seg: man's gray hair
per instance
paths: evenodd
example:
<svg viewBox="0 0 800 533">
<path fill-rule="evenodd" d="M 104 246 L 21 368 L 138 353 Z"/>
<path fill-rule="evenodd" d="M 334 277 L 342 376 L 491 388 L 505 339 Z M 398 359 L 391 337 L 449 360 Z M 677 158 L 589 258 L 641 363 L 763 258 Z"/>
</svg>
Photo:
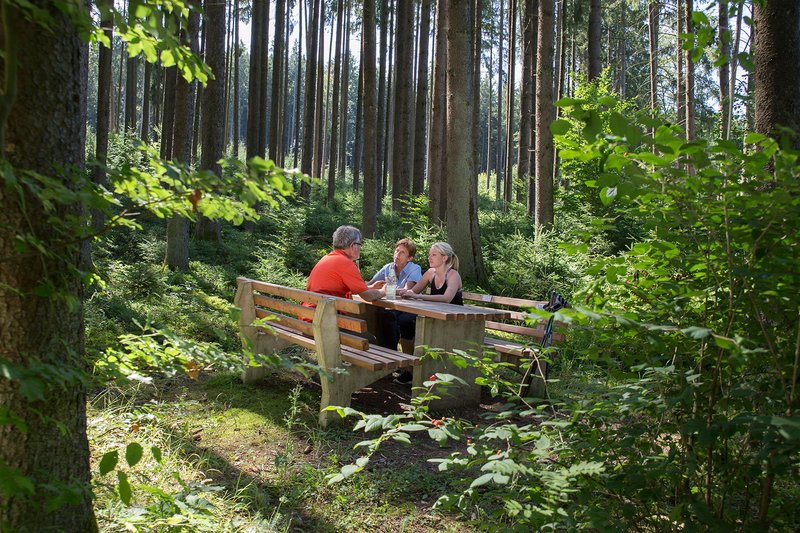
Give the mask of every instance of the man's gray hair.
<svg viewBox="0 0 800 533">
<path fill-rule="evenodd" d="M 344 225 L 337 228 L 333 234 L 333 249 L 345 249 L 352 245 L 355 242 L 361 241 L 361 233 L 359 229 L 353 226 L 348 225 Z"/>
</svg>

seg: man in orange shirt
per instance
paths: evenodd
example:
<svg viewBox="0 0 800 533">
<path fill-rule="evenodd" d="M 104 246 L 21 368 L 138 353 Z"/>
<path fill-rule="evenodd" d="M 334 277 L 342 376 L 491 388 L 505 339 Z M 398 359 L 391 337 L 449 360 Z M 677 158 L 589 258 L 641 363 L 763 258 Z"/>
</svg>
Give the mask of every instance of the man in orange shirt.
<svg viewBox="0 0 800 533">
<path fill-rule="evenodd" d="M 309 275 L 306 290 L 338 297 L 351 298 L 353 294 L 357 294 L 366 301 L 373 301 L 385 295 L 382 290 L 368 288 L 355 262 L 359 258 L 362 244 L 360 230 L 352 226 L 346 225 L 338 227 L 333 235 L 333 251 L 322 258 L 315 266 Z"/>
</svg>

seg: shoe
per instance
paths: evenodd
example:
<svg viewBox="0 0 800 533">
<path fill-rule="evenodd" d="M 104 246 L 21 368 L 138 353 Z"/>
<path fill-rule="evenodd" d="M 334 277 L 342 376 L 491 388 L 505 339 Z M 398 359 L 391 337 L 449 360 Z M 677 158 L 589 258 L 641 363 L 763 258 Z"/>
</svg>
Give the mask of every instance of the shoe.
<svg viewBox="0 0 800 533">
<path fill-rule="evenodd" d="M 401 385 L 409 385 L 413 382 L 413 377 L 411 373 L 407 371 L 403 371 L 392 381 L 395 383 Z"/>
</svg>

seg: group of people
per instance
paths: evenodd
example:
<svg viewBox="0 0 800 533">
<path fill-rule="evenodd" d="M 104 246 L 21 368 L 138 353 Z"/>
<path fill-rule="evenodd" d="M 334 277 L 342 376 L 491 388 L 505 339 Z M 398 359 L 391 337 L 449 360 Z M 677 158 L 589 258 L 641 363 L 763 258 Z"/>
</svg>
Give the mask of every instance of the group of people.
<svg viewBox="0 0 800 533">
<path fill-rule="evenodd" d="M 423 273 L 421 267 L 413 261 L 418 250 L 412 239 L 404 238 L 396 242 L 392 261 L 381 268 L 368 283 L 363 278 L 356 263 L 361 253 L 362 241 L 360 229 L 347 225 L 338 227 L 333 235 L 333 250 L 319 261 L 311 271 L 306 288 L 310 291 L 350 299 L 355 293 L 368 302 L 386 297 L 386 281 L 392 271 L 397 282 L 396 297 L 426 300 L 463 305 L 462 281 L 458 271 L 458 258 L 449 243 L 437 242 L 431 246 L 428 255 L 429 269 Z M 397 350 L 398 342 L 405 353 L 414 353 L 415 314 L 386 309 L 380 318 L 376 341 L 382 346 Z M 396 379 L 402 383 L 410 382 L 410 375 L 404 374 Z M 422 293 L 430 285 L 429 294 Z"/>
</svg>

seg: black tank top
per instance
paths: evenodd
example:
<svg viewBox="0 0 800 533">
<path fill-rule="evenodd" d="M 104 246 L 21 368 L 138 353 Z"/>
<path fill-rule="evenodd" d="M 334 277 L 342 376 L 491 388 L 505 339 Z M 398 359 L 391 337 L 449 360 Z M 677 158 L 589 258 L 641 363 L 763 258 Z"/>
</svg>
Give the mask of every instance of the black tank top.
<svg viewBox="0 0 800 533">
<path fill-rule="evenodd" d="M 436 275 L 434 274 L 431 281 L 430 290 L 430 295 L 440 295 L 445 293 L 447 289 L 447 277 L 451 269 L 448 269 L 447 273 L 446 271 L 444 282 L 441 287 L 437 288 L 435 283 Z M 450 303 L 457 305 L 463 305 L 463 299 L 462 290 L 460 287 L 459 289 L 453 298 Z"/>
</svg>

